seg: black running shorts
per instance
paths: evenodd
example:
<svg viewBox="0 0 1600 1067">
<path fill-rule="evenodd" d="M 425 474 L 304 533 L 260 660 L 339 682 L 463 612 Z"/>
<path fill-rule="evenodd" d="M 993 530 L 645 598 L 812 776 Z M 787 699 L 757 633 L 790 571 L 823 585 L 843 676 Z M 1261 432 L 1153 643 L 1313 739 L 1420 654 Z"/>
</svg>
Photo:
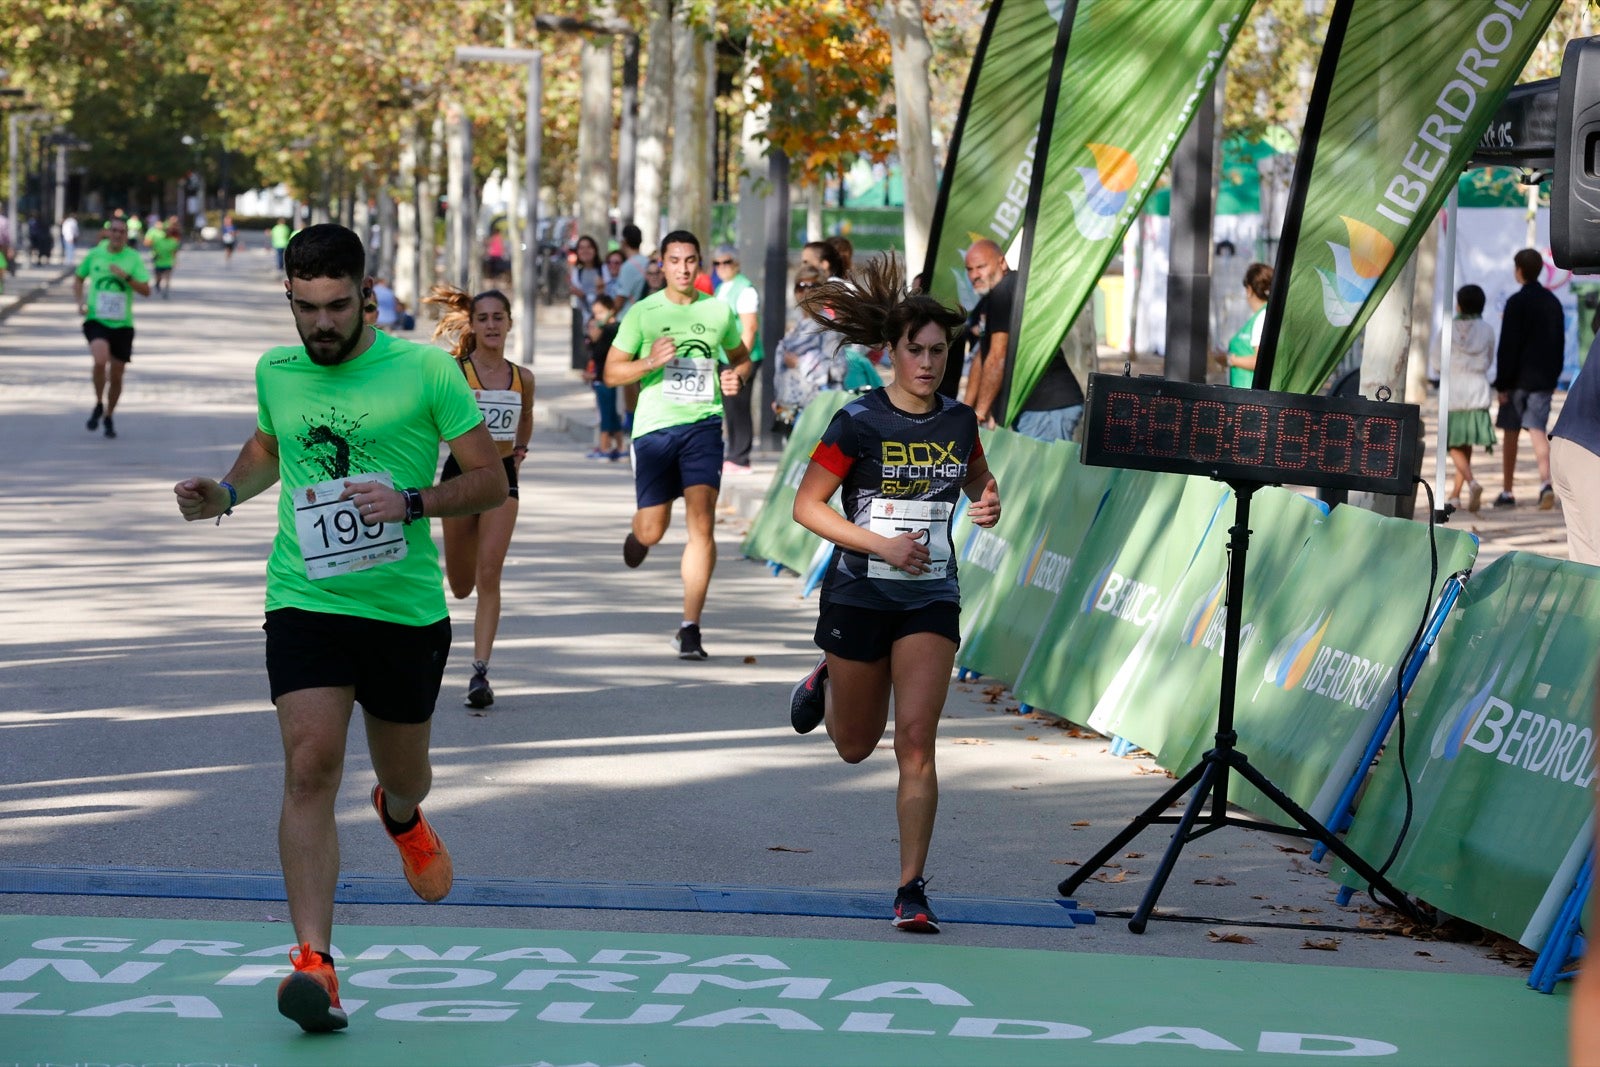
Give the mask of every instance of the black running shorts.
<svg viewBox="0 0 1600 1067">
<path fill-rule="evenodd" d="M 97 320 L 90 319 L 83 322 L 83 332 L 87 340 L 92 343 L 96 340 L 107 340 L 111 357 L 123 363 L 131 362 L 133 344 L 135 332 L 133 327 L 109 327 Z"/>
<path fill-rule="evenodd" d="M 267 612 L 263 628 L 266 633 L 266 661 L 272 700 L 301 689 L 354 686 L 356 702 L 368 713 L 381 720 L 396 723 L 426 722 L 434 712 L 453 633 L 448 618 L 427 626 L 412 626 L 358 617 L 284 608 Z"/>
<path fill-rule="evenodd" d="M 815 633 L 815 644 L 824 651 L 853 661 L 874 662 L 888 656 L 896 640 L 918 633 L 934 633 L 947 638 L 960 647 L 959 606 L 951 601 L 939 601 L 923 607 L 905 610 L 881 610 L 823 601 Z"/>
<path fill-rule="evenodd" d="M 514 499 L 519 498 L 517 468 L 513 457 L 507 456 L 502 459 L 508 482 L 508 497 Z M 450 480 L 461 475 L 462 470 L 453 454 L 447 454 L 439 478 L 440 483 Z"/>
</svg>

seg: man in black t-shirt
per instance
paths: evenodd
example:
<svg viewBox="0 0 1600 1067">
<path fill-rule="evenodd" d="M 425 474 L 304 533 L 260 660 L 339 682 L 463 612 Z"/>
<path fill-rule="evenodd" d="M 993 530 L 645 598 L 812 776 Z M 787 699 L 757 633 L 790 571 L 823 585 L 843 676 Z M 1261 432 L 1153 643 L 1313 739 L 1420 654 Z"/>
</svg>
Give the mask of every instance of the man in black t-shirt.
<svg viewBox="0 0 1600 1067">
<path fill-rule="evenodd" d="M 967 275 L 981 299 L 974 313 L 982 322 L 978 356 L 974 360 L 966 397 L 984 427 L 996 426 L 994 408 L 1005 380 L 1005 363 L 1012 349 L 1010 334 L 1016 282 L 997 243 L 983 238 L 969 248 L 965 260 Z M 1045 441 L 1070 439 L 1084 411 L 1083 392 L 1064 355 L 1058 348 L 1045 371 L 1023 403 L 1014 427 L 1021 434 Z"/>
</svg>

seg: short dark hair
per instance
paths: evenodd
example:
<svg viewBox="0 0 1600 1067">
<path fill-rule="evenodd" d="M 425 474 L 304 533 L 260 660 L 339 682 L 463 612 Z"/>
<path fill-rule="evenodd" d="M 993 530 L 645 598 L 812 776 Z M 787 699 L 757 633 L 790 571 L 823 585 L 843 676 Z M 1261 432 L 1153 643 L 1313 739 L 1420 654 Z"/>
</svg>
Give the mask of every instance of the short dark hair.
<svg viewBox="0 0 1600 1067">
<path fill-rule="evenodd" d="M 1458 289 L 1456 297 L 1461 313 L 1466 316 L 1481 316 L 1486 304 L 1486 295 L 1482 288 L 1474 284 L 1467 284 Z"/>
<path fill-rule="evenodd" d="M 697 258 L 701 257 L 701 248 L 697 237 L 691 231 L 680 229 L 671 232 L 661 239 L 660 248 L 663 255 L 667 246 L 674 243 L 682 243 L 691 245 L 694 249 Z"/>
<path fill-rule="evenodd" d="M 594 297 L 590 304 L 601 306 L 609 310 L 615 310 L 616 302 L 614 298 L 608 294 L 601 293 Z"/>
<path fill-rule="evenodd" d="M 1513 260 L 1515 266 L 1525 283 L 1536 282 L 1542 273 L 1544 265 L 1543 257 L 1536 249 L 1526 248 L 1519 251 L 1514 255 Z"/>
<path fill-rule="evenodd" d="M 360 238 L 354 231 L 337 224 L 328 223 L 310 226 L 302 230 L 290 240 L 285 253 L 285 277 L 309 280 L 323 278 L 349 278 L 360 284 L 366 273 L 366 250 Z"/>
<path fill-rule="evenodd" d="M 628 223 L 621 229 L 621 239 L 623 244 L 636 250 L 640 249 L 643 239 L 642 232 L 638 226 L 632 223 Z"/>
</svg>

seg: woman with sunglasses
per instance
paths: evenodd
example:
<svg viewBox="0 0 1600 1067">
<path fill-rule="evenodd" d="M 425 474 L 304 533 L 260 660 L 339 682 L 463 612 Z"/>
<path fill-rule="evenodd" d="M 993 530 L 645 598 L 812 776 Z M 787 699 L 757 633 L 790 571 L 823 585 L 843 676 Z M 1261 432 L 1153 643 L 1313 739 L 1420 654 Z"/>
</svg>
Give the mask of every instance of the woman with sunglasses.
<svg viewBox="0 0 1600 1067">
<path fill-rule="evenodd" d="M 907 293 L 898 259 L 889 255 L 873 262 L 848 283 L 830 280 L 800 294 L 802 311 L 850 343 L 890 349 L 893 383 L 853 400 L 837 413 L 813 450 L 792 509 L 795 521 L 835 546 L 823 581 L 815 640 L 825 655 L 791 693 L 791 726 L 803 734 L 823 723 L 839 757 L 854 765 L 874 753 L 887 727 L 892 696 L 898 778 L 899 883 L 891 922 L 902 931 L 936 933 L 940 928 L 925 895 L 925 872 L 938 798 L 934 743 L 959 640 L 959 589 L 950 526 L 959 493 L 970 498 L 969 517 L 978 527 L 991 528 L 1001 516 L 998 488 L 986 464 L 973 409 L 938 393 L 953 333 L 966 319 L 923 293 Z M 836 491 L 841 493 L 842 515 L 828 504 Z"/>
</svg>

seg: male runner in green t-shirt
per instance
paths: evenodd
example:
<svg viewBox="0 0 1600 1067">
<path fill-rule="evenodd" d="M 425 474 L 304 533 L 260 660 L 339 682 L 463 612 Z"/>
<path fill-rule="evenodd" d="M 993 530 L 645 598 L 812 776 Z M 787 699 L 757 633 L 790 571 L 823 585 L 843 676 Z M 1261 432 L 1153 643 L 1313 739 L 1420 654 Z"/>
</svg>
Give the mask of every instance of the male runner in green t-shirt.
<svg viewBox="0 0 1600 1067">
<path fill-rule="evenodd" d="M 429 727 L 450 644 L 450 627 L 435 543 L 424 517 L 474 514 L 498 506 L 508 494 L 500 455 L 462 374 L 438 349 L 386 336 L 363 324 L 362 308 L 371 291 L 361 239 L 340 225 L 307 227 L 286 249 L 286 291 L 303 345 L 269 349 L 257 363 L 258 425 L 224 479 L 190 478 L 173 487 L 185 520 L 217 519 L 281 479 L 279 526 L 267 567 L 266 661 L 285 751 L 285 788 L 278 833 L 280 858 L 298 949 L 290 953 L 294 969 L 278 988 L 278 1010 L 310 1032 L 346 1027 L 330 952 L 339 849 L 334 815 L 350 718 L 360 702 L 374 771 L 373 805 L 400 852 L 406 880 L 422 900 L 436 901 L 448 894 L 453 878 L 450 856 L 419 808 L 431 785 Z M 463 473 L 445 483 L 432 485 L 440 440 L 447 442 Z"/>
<path fill-rule="evenodd" d="M 269 231 L 269 241 L 276 257 L 277 269 L 283 271 L 285 264 L 285 252 L 292 235 L 290 228 L 286 220 L 279 217 Z"/>
<path fill-rule="evenodd" d="M 165 300 L 170 297 L 171 274 L 175 266 L 177 253 L 181 243 L 177 218 L 172 218 L 162 227 L 151 230 L 146 240 L 151 252 L 154 281 L 153 287 Z"/>
<path fill-rule="evenodd" d="M 660 541 L 670 523 L 672 500 L 684 497 L 688 538 L 681 564 L 684 588 L 682 624 L 673 642 L 681 659 L 706 659 L 699 625 L 716 557 L 713 529 L 723 467 L 722 397 L 736 395 L 748 382 L 750 365 L 736 315 L 730 306 L 694 288 L 700 264 L 700 247 L 695 235 L 683 230 L 671 232 L 662 240 L 662 261 L 667 287 L 631 306 L 608 353 L 603 377 L 608 386 L 641 384 L 632 433 L 637 509 L 622 549 L 628 567 L 639 567 L 651 547 Z"/>
<path fill-rule="evenodd" d="M 84 316 L 83 333 L 88 341 L 93 362 L 92 379 L 96 402 L 86 426 L 91 432 L 102 425 L 106 438 L 116 438 L 113 414 L 119 399 L 126 366 L 131 360 L 134 335 L 132 294 L 150 296 L 149 276 L 141 255 L 129 245 L 129 227 L 126 220 L 115 218 L 106 226 L 106 240 L 89 251 L 74 271 L 74 299 L 80 315 Z"/>
</svg>

